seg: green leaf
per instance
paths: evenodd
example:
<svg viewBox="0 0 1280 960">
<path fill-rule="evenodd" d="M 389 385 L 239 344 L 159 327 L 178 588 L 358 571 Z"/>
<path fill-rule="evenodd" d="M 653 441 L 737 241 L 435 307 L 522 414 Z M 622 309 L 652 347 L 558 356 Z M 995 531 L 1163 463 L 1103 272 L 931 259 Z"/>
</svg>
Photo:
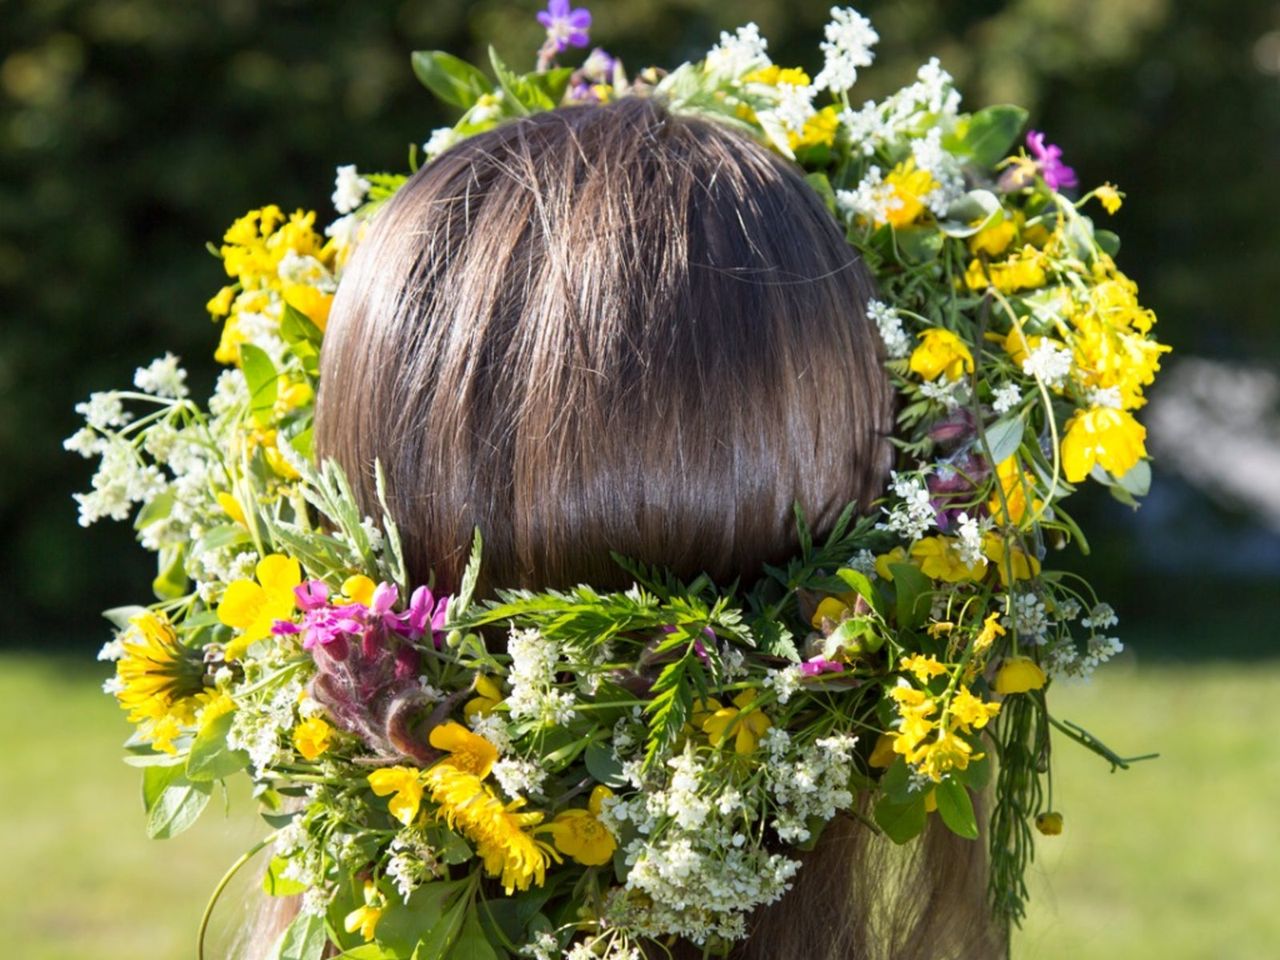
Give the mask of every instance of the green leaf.
<svg viewBox="0 0 1280 960">
<path fill-rule="evenodd" d="M 321 960 L 328 944 L 325 916 L 304 912 L 298 914 L 282 935 L 271 956 L 271 960 Z"/>
<path fill-rule="evenodd" d="M 377 941 L 403 957 L 416 956 L 424 960 L 443 960 L 457 935 L 470 898 L 460 895 L 470 882 L 466 879 L 454 881 L 441 881 L 425 884 L 413 892 L 406 903 L 396 894 L 391 895 L 377 926 Z"/>
<path fill-rule="evenodd" d="M 201 729 L 192 744 L 186 767 L 186 777 L 193 782 L 205 782 L 224 779 L 246 767 L 249 762 L 248 753 L 242 750 L 230 750 L 227 745 L 227 736 L 234 718 L 234 711 L 230 711 L 215 718 Z"/>
<path fill-rule="evenodd" d="M 930 262 L 938 257 L 942 250 L 945 238 L 943 233 L 933 226 L 913 226 L 895 230 L 895 240 L 907 263 L 920 264 Z"/>
<path fill-rule="evenodd" d="M 559 67 L 540 73 L 527 74 L 521 79 L 539 92 L 552 107 L 558 105 L 563 98 L 574 70 L 568 67 Z"/>
<path fill-rule="evenodd" d="M 468 912 L 459 937 L 449 955 L 449 960 L 498 960 L 498 955 L 485 935 L 475 909 Z"/>
<path fill-rule="evenodd" d="M 1094 238 L 1096 243 L 1103 252 L 1113 257 L 1119 253 L 1121 242 L 1120 237 L 1115 233 L 1108 230 L 1095 228 L 1094 233 Z"/>
<path fill-rule="evenodd" d="M 877 614 L 883 615 L 883 601 L 879 593 L 865 574 L 851 568 L 842 568 L 836 571 L 836 576 L 866 601 Z"/>
<path fill-rule="evenodd" d="M 986 440 L 989 447 L 992 464 L 998 465 L 1015 453 L 1021 444 L 1025 428 L 1020 416 L 1013 415 L 1000 420 L 985 429 Z"/>
<path fill-rule="evenodd" d="M 277 397 L 278 382 L 276 369 L 267 354 L 259 348 L 249 343 L 240 344 L 241 367 L 245 376 L 249 391 L 251 411 L 259 426 L 267 427 L 271 424 L 274 407 Z"/>
<path fill-rule="evenodd" d="M 467 862 L 474 855 L 472 849 L 466 840 L 459 834 L 441 824 L 436 824 L 427 828 L 428 837 L 432 846 L 437 852 L 444 863 L 451 865 L 455 865 Z"/>
<path fill-rule="evenodd" d="M 530 111 L 530 104 L 526 101 L 529 94 L 521 79 L 510 70 L 501 59 L 494 48 L 490 45 L 489 50 L 490 61 L 500 84 L 509 101 L 509 105 L 513 107 L 518 115 L 528 115 Z M 555 105 L 550 104 L 542 109 L 550 109 Z"/>
<path fill-rule="evenodd" d="M 896 596 L 897 615 L 899 627 L 910 629 L 917 627 L 927 618 L 930 607 L 926 596 L 932 589 L 932 582 L 918 567 L 908 563 L 890 564 Z"/>
<path fill-rule="evenodd" d="M 298 881 L 284 877 L 283 873 L 290 861 L 286 858 L 279 855 L 272 857 L 263 876 L 262 886 L 265 893 L 272 897 L 289 896 L 302 893 L 307 889 L 306 885 Z"/>
<path fill-rule="evenodd" d="M 491 85 L 488 79 L 479 69 L 455 56 L 444 51 L 414 51 L 411 56 L 412 69 L 419 81 L 441 100 L 465 110 L 470 108 L 484 95 L 491 92 Z"/>
<path fill-rule="evenodd" d="M 318 350 L 322 344 L 323 333 L 311 320 L 306 314 L 289 304 L 285 302 L 280 327 L 281 335 L 285 341 L 292 345 L 307 344 Z"/>
<path fill-rule="evenodd" d="M 106 609 L 101 615 L 115 627 L 120 630 L 128 629 L 130 625 L 130 619 L 146 612 L 146 608 L 138 605 L 130 605 Z"/>
<path fill-rule="evenodd" d="M 946 778 L 935 787 L 935 798 L 937 802 L 938 811 L 944 822 L 953 832 L 968 839 L 977 839 L 978 829 L 974 809 L 967 789 L 962 784 Z"/>
<path fill-rule="evenodd" d="M 182 765 L 166 767 L 145 767 L 143 773 L 143 792 L 144 806 L 147 813 L 147 835 L 154 839 L 167 839 L 182 833 L 192 825 L 206 806 L 212 794 L 212 783 L 194 783 L 187 779 Z"/>
<path fill-rule="evenodd" d="M 923 794 L 906 803 L 894 803 L 887 796 L 880 799 L 874 808 L 874 820 L 890 839 L 899 844 L 903 844 L 920 834 L 924 829 L 926 814 Z"/>
<path fill-rule="evenodd" d="M 168 517 L 176 500 L 176 494 L 171 486 L 144 506 L 139 512 L 134 521 L 134 530 L 141 530 L 153 523 Z"/>
<path fill-rule="evenodd" d="M 584 758 L 587 771 L 596 781 L 614 789 L 621 789 L 627 782 L 623 775 L 621 763 L 617 761 L 609 747 L 597 741 L 593 741 L 586 748 Z"/>
<path fill-rule="evenodd" d="M 1150 462 L 1146 460 L 1139 460 L 1133 467 L 1122 476 L 1116 479 L 1116 483 L 1128 493 L 1134 497 L 1142 497 L 1148 494 L 1151 481 L 1151 471 Z"/>
<path fill-rule="evenodd" d="M 180 598 L 186 594 L 188 582 L 185 569 L 185 545 L 164 547 L 158 555 L 158 572 L 152 583 L 152 589 L 158 599 L 169 600 Z"/>
<path fill-rule="evenodd" d="M 1026 121 L 1028 114 L 1025 109 L 1012 105 L 993 105 L 977 112 L 970 117 L 961 141 L 961 151 L 969 156 L 976 165 L 988 169 L 992 168 L 1008 154 Z"/>
<path fill-rule="evenodd" d="M 996 218 L 1002 216 L 1002 209 L 999 199 L 988 190 L 974 190 L 966 194 L 950 206 L 946 213 L 946 219 L 939 224 L 939 228 L 949 237 L 964 238 L 971 236 L 995 222 L 999 222 Z"/>
</svg>

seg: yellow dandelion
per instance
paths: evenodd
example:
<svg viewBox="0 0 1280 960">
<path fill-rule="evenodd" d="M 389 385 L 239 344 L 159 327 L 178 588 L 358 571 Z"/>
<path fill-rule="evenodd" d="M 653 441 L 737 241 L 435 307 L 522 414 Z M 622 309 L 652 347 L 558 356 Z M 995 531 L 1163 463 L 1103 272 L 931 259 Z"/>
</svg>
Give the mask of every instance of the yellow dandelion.
<svg viewBox="0 0 1280 960">
<path fill-rule="evenodd" d="M 146 612 L 130 619 L 130 625 L 120 638 L 123 654 L 116 664 L 115 695 L 121 707 L 129 712 L 128 720 L 138 726 L 139 735 L 158 749 L 171 753 L 176 752 L 171 740 L 195 720 L 195 710 L 210 700 L 210 693 L 204 682 L 205 670 L 200 654 L 182 644 L 168 618 L 162 613 Z"/>
</svg>

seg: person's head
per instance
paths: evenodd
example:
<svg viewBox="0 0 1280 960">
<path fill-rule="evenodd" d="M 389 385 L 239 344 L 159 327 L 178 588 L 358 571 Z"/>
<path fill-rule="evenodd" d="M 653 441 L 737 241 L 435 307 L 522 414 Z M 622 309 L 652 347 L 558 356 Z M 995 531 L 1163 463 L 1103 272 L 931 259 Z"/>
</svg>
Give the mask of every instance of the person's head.
<svg viewBox="0 0 1280 960">
<path fill-rule="evenodd" d="M 889 458 L 890 394 L 877 336 L 864 315 L 873 288 L 868 272 L 819 198 L 789 162 L 722 126 L 670 114 L 653 101 L 631 98 L 611 105 L 572 107 L 513 122 L 461 143 L 418 172 L 376 216 L 343 277 L 326 334 L 317 418 L 317 451 L 341 462 L 373 515 L 373 462 L 380 459 L 412 576 L 455 587 L 475 527 L 485 536 L 485 583 L 529 587 L 627 584 L 610 551 L 690 577 L 704 571 L 724 583 L 796 552 L 794 503 L 819 530 L 853 500 L 863 509 L 881 490 Z"/>
<path fill-rule="evenodd" d="M 377 516 L 374 463 L 383 465 L 389 510 L 402 535 L 410 580 L 456 589 L 475 527 L 485 539 L 482 587 L 628 586 L 629 578 L 610 553 L 726 584 L 797 552 L 794 503 L 819 535 L 850 501 L 864 511 L 880 495 L 889 465 L 892 401 L 880 343 L 866 316 L 872 279 L 830 212 L 792 164 L 726 126 L 674 115 L 650 100 L 628 99 L 610 105 L 571 107 L 514 121 L 460 143 L 417 173 L 373 219 L 340 284 L 325 337 L 316 420 L 317 455 L 335 458 L 348 473 L 365 512 Z M 986 957 L 983 900 L 980 848 L 931 830 L 902 867 L 858 822 L 835 822 L 783 904 L 760 912 L 742 957 L 847 960 L 854 957 Z M 909 874 L 911 901 L 886 895 Z"/>
</svg>

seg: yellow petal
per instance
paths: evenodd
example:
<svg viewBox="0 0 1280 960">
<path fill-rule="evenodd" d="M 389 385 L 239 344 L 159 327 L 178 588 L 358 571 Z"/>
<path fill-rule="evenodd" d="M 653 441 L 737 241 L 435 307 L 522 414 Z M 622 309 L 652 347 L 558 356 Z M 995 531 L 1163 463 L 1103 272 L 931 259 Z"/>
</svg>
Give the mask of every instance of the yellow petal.
<svg viewBox="0 0 1280 960">
<path fill-rule="evenodd" d="M 268 592 L 289 593 L 301 583 L 301 568 L 296 559 L 279 554 L 271 554 L 259 561 L 256 567 L 257 580 Z"/>
<path fill-rule="evenodd" d="M 218 620 L 225 625 L 241 629 L 247 628 L 254 622 L 267 599 L 265 592 L 259 585 L 247 580 L 237 580 L 229 585 L 217 609 Z"/>
<path fill-rule="evenodd" d="M 376 585 L 370 578 L 364 575 L 355 575 L 346 579 L 342 585 L 342 592 L 350 601 L 370 607 Z"/>
</svg>

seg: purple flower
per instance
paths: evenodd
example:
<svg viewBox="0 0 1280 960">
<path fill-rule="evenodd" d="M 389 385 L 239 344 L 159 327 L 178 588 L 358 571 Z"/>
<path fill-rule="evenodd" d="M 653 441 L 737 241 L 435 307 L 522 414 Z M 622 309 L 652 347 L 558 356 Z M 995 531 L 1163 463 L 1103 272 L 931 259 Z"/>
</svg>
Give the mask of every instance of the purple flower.
<svg viewBox="0 0 1280 960">
<path fill-rule="evenodd" d="M 807 677 L 813 677 L 829 672 L 839 673 L 844 671 L 844 664 L 819 657 L 815 657 L 803 662 L 799 665 L 801 673 Z"/>
<path fill-rule="evenodd" d="M 297 605 L 301 611 L 307 612 L 318 609 L 326 604 L 328 596 L 328 586 L 321 580 L 308 580 L 294 588 L 294 593 Z"/>
<path fill-rule="evenodd" d="M 1026 143 L 1047 186 L 1054 190 L 1078 186 L 1078 179 L 1073 169 L 1061 162 L 1062 151 L 1059 146 L 1051 144 L 1046 146 L 1044 142 L 1045 134 L 1033 130 L 1028 133 Z"/>
<path fill-rule="evenodd" d="M 408 609 L 401 617 L 396 628 L 397 632 L 411 640 L 416 641 L 422 638 L 430 628 L 437 648 L 441 646 L 442 633 L 447 613 L 449 597 L 434 598 L 431 590 L 425 586 L 418 586 L 411 596 Z"/>
<path fill-rule="evenodd" d="M 548 0 L 547 10 L 537 12 L 537 18 L 547 31 L 547 39 L 543 49 L 551 54 L 563 52 L 568 46 L 585 47 L 588 42 L 588 32 L 591 22 L 591 13 L 584 8 L 570 9 L 569 0 Z"/>
</svg>

